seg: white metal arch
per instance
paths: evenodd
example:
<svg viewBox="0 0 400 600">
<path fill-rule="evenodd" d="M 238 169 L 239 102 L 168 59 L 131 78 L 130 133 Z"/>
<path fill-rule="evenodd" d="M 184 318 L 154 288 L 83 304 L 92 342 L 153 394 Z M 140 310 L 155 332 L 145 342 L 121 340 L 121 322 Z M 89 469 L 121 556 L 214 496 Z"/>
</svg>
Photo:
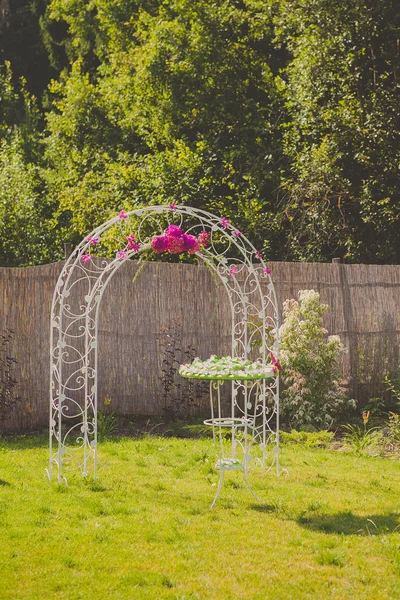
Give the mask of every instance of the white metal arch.
<svg viewBox="0 0 400 600">
<path fill-rule="evenodd" d="M 197 251 L 195 255 L 217 274 L 227 293 L 231 308 L 231 356 L 253 357 L 255 351 L 265 363 L 271 354 L 279 358 L 279 318 L 277 298 L 269 270 L 260 254 L 245 236 L 226 219 L 192 207 L 171 205 L 167 206 L 152 206 L 121 213 L 97 228 L 79 244 L 67 261 L 60 275 L 54 292 L 51 313 L 50 352 L 50 458 L 48 476 L 52 477 L 55 465 L 59 482 L 63 480 L 65 471 L 79 470 L 84 476 L 88 475 L 91 461 L 94 479 L 97 472 L 97 421 L 98 321 L 102 296 L 112 277 L 121 265 L 134 254 L 150 250 L 152 237 L 163 233 L 166 226 L 176 224 L 188 234 L 197 236 L 204 231 L 208 234 L 208 244 Z M 261 450 L 260 464 L 267 469 L 267 446 L 272 445 L 273 451 L 270 466 L 275 463 L 279 473 L 279 372 L 274 378 L 249 384 L 239 381 L 232 382 L 232 414 L 247 415 L 249 410 L 253 410 L 253 441 Z M 102 248 L 118 248 L 114 259 L 96 258 L 93 254 L 100 254 Z"/>
</svg>

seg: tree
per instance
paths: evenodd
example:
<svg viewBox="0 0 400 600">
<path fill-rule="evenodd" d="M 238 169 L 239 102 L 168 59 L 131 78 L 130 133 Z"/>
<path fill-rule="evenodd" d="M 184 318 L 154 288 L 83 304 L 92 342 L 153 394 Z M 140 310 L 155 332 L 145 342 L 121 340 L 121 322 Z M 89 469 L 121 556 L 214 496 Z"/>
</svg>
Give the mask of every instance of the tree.
<svg viewBox="0 0 400 600">
<path fill-rule="evenodd" d="M 65 19 L 76 40 L 77 56 L 70 72 L 52 87 L 55 109 L 48 117 L 49 140 L 47 156 L 55 176 L 53 193 L 60 196 L 62 209 L 71 215 L 73 230 L 83 233 L 103 219 L 122 202 L 128 207 L 159 202 L 185 202 L 224 214 L 232 219 L 272 256 L 280 233 L 274 226 L 274 193 L 279 181 L 278 164 L 280 143 L 277 124 L 281 107 L 273 70 L 279 67 L 279 56 L 272 44 L 273 33 L 272 20 L 267 5 L 252 0 L 245 3 L 176 0 L 127 13 L 120 14 L 131 2 L 118 7 L 117 17 L 111 4 L 103 0 L 91 4 L 94 31 L 89 36 L 87 20 L 82 24 L 83 5 L 79 8 L 54 0 L 51 7 L 54 18 Z M 101 65 L 96 68 L 87 65 L 87 55 L 94 52 Z"/>
<path fill-rule="evenodd" d="M 40 114 L 34 98 L 26 91 L 24 79 L 20 83 L 21 92 L 17 93 L 13 85 L 10 65 L 7 61 L 0 71 L 0 96 L 2 100 L 0 107 L 0 266 L 30 265 L 48 261 L 60 255 L 55 251 L 60 242 L 57 232 L 58 224 L 54 217 L 54 205 L 50 204 L 45 192 L 46 188 L 41 163 L 42 149 L 42 138 L 38 125 Z"/>
<path fill-rule="evenodd" d="M 400 118 L 398 30 L 400 17 L 398 3 L 393 0 L 334 0 L 298 0 L 294 2 L 281 1 L 276 19 L 278 37 L 290 50 L 292 58 L 282 71 L 282 84 L 290 117 L 285 136 L 285 153 L 291 159 L 290 167 L 282 183 L 282 214 L 285 226 L 290 228 L 287 256 L 302 260 L 324 260 L 336 255 L 352 262 L 400 262 L 400 198 L 398 188 L 398 169 L 400 158 Z"/>
<path fill-rule="evenodd" d="M 14 79 L 13 83 L 17 89 L 21 77 L 26 81 L 26 89 L 38 99 L 40 100 L 52 77 L 56 76 L 57 72 L 51 67 L 46 48 L 43 39 L 40 24 L 40 20 L 44 13 L 48 2 L 44 0 L 1 0 L 0 5 L 0 64 L 8 61 L 11 65 Z"/>
<path fill-rule="evenodd" d="M 57 240 L 75 242 L 121 207 L 126 209 L 154 203 L 189 203 L 229 217 L 271 259 L 326 261 L 337 255 L 350 262 L 398 262 L 400 258 L 400 202 L 398 188 L 400 97 L 398 93 L 398 40 L 399 12 L 395 0 L 150 0 L 0 0 L 1 58 L 9 60 L 0 78 L 0 134 L 3 157 L 7 154 L 20 175 L 15 188 L 23 192 L 22 180 L 29 179 L 26 190 L 35 190 L 34 226 Z M 22 265 L 60 255 L 46 234 L 35 252 L 21 250 L 18 259 Z"/>
</svg>

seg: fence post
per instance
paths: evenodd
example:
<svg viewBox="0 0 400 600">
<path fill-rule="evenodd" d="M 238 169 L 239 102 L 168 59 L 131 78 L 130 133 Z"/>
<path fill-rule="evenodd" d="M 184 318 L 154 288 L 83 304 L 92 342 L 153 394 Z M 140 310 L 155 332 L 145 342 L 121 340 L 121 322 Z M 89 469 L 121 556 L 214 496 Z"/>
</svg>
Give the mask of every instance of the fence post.
<svg viewBox="0 0 400 600">
<path fill-rule="evenodd" d="M 72 244 L 70 243 L 64 243 L 64 257 L 66 261 L 70 256 L 72 253 L 74 248 Z"/>
</svg>

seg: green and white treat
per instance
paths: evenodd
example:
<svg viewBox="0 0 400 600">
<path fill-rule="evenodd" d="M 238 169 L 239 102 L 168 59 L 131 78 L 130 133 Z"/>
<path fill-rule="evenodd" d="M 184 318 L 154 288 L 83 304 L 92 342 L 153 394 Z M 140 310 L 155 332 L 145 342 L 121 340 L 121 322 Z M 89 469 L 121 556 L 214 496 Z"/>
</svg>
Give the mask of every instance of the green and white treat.
<svg viewBox="0 0 400 600">
<path fill-rule="evenodd" d="M 208 359 L 204 361 L 196 357 L 192 363 L 180 365 L 179 374 L 184 377 L 201 379 L 230 380 L 252 380 L 268 378 L 274 376 L 274 369 L 272 364 L 266 364 L 259 360 L 253 362 L 247 359 L 238 357 L 233 358 L 229 356 L 223 357 L 213 355 Z"/>
</svg>

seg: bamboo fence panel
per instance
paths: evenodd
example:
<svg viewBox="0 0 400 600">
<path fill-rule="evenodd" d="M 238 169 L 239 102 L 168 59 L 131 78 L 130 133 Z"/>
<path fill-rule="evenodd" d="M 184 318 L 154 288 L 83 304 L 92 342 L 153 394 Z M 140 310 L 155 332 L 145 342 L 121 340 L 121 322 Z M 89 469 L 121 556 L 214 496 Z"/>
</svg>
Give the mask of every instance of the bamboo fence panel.
<svg viewBox="0 0 400 600">
<path fill-rule="evenodd" d="M 133 284 L 133 279 L 138 267 L 136 261 L 127 261 L 117 272 L 104 294 L 100 314 L 99 333 L 99 406 L 107 396 L 111 399 L 111 408 L 120 414 L 161 415 L 165 407 L 161 377 L 160 330 L 173 326 L 175 318 L 181 321 L 181 347 L 183 352 L 191 346 L 202 359 L 213 353 L 220 354 L 230 353 L 230 310 L 224 287 L 218 286 L 205 266 L 148 262 Z M 382 393 L 384 373 L 399 365 L 400 317 L 399 301 L 400 281 L 400 266 L 355 265 L 275 262 L 271 266 L 280 306 L 285 299 L 296 298 L 300 289 L 316 289 L 330 308 L 324 323 L 330 334 L 339 334 L 348 351 L 343 366 L 345 374 L 349 376 L 352 395 L 362 406 L 369 398 Z M 18 409 L 7 421 L 5 431 L 20 431 L 47 426 L 49 386 L 49 326 L 52 295 L 63 261 L 43 266 L 24 268 L 0 268 L 0 332 L 8 327 L 15 332 L 9 351 L 17 360 L 15 375 L 18 382 L 17 392 L 21 399 Z M 204 397 L 200 412 L 208 414 Z"/>
</svg>

